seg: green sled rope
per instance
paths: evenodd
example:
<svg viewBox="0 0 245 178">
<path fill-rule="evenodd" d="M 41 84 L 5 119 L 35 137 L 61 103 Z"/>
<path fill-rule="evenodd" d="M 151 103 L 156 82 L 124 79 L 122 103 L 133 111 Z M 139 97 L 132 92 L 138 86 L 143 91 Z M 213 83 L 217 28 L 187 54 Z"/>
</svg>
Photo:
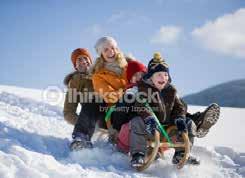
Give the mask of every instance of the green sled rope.
<svg viewBox="0 0 245 178">
<path fill-rule="evenodd" d="M 116 106 L 114 105 L 110 107 L 106 112 L 105 121 L 108 122 L 106 121 L 110 120 L 112 112 L 114 111 Z"/>
<path fill-rule="evenodd" d="M 146 101 L 145 104 L 145 105 L 152 114 L 156 123 L 157 123 L 158 129 L 165 138 L 167 139 L 168 143 L 172 144 L 171 140 L 168 134 L 164 128 L 159 121 L 157 117 L 150 106 Z M 106 122 L 111 119 L 111 115 L 114 110 L 115 112 L 116 105 L 111 106 L 109 109 L 108 109 L 106 113 L 105 120 Z"/>
<path fill-rule="evenodd" d="M 171 140 L 168 134 L 164 128 L 159 121 L 157 117 L 150 106 L 149 103 L 146 102 L 145 105 L 152 114 L 156 123 L 157 123 L 158 129 L 161 133 L 167 140 L 170 144 L 172 144 Z"/>
</svg>

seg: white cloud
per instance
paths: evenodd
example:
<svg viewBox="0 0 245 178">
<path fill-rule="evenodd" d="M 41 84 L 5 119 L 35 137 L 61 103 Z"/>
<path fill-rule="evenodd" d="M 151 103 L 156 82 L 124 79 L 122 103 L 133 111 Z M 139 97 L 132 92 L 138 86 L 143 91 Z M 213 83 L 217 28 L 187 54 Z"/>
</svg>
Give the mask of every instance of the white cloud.
<svg viewBox="0 0 245 178">
<path fill-rule="evenodd" d="M 230 55 L 243 58 L 245 57 L 245 8 L 243 8 L 238 10 L 232 14 L 228 14 L 218 18 L 213 21 L 210 21 L 205 24 L 201 27 L 194 29 L 192 32 L 193 37 L 200 41 L 203 46 L 207 48 L 216 52 L 221 53 L 226 55 Z"/>
<path fill-rule="evenodd" d="M 167 45 L 175 43 L 179 38 L 180 34 L 182 30 L 180 27 L 174 26 L 162 26 L 158 32 L 156 32 L 156 34 L 152 37 L 151 42 L 152 43 L 158 44 L 162 44 Z"/>
<path fill-rule="evenodd" d="M 85 32 L 90 34 L 94 36 L 99 36 L 103 35 L 104 36 L 107 34 L 111 34 L 114 28 L 126 27 L 129 26 L 133 27 L 133 25 L 136 29 L 138 23 L 139 24 L 146 24 L 151 22 L 151 21 L 147 16 L 138 14 L 134 12 L 125 11 L 121 10 L 122 11 L 114 12 L 116 13 L 110 15 L 106 20 L 102 20 L 103 23 L 98 23 L 92 24 L 89 26 L 85 28 Z"/>
</svg>

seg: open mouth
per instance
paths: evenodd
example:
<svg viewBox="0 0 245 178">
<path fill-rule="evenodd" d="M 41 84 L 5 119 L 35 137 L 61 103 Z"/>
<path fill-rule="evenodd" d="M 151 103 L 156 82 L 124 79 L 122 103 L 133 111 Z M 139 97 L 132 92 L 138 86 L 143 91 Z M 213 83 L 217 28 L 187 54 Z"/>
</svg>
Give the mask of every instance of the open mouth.
<svg viewBox="0 0 245 178">
<path fill-rule="evenodd" d="M 109 56 L 109 58 L 114 59 L 116 55 L 114 54 L 113 54 Z"/>
<path fill-rule="evenodd" d="M 165 84 L 165 81 L 158 81 L 158 84 L 161 85 Z"/>
</svg>

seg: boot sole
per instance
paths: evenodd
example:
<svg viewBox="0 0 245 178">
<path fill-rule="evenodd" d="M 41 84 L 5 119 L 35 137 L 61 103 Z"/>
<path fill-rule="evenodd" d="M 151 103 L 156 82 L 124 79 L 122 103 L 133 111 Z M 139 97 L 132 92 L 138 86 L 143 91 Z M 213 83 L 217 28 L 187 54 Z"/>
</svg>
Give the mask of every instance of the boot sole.
<svg viewBox="0 0 245 178">
<path fill-rule="evenodd" d="M 202 124 L 200 124 L 199 128 L 197 130 L 196 136 L 199 138 L 201 138 L 205 136 L 209 131 L 210 128 L 217 123 L 218 120 L 220 115 L 220 108 L 218 104 L 214 103 L 215 104 L 211 104 L 208 108 L 204 116 L 205 119 L 203 120 Z"/>
</svg>

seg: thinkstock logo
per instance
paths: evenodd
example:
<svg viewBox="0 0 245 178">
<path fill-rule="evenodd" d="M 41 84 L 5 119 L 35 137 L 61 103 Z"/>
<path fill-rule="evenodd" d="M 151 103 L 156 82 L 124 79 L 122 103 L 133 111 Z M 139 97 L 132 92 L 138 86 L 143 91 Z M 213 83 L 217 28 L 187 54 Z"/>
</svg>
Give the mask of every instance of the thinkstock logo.
<svg viewBox="0 0 245 178">
<path fill-rule="evenodd" d="M 57 86 L 49 86 L 43 90 L 42 95 L 42 99 L 46 102 L 52 105 L 57 105 L 65 100 L 69 103 L 102 103 L 106 100 L 105 99 L 111 103 L 127 103 L 129 104 L 137 102 L 138 103 L 144 103 L 147 99 L 147 102 L 151 103 L 155 103 L 159 102 L 159 96 L 158 92 L 155 92 L 150 88 L 143 92 L 130 93 L 126 92 L 126 94 L 123 89 L 121 89 L 114 91 L 106 92 L 101 89 L 100 88 L 98 92 L 87 90 L 89 89 L 85 88 L 81 91 L 79 91 L 75 88 L 73 88 L 63 89 Z"/>
</svg>

